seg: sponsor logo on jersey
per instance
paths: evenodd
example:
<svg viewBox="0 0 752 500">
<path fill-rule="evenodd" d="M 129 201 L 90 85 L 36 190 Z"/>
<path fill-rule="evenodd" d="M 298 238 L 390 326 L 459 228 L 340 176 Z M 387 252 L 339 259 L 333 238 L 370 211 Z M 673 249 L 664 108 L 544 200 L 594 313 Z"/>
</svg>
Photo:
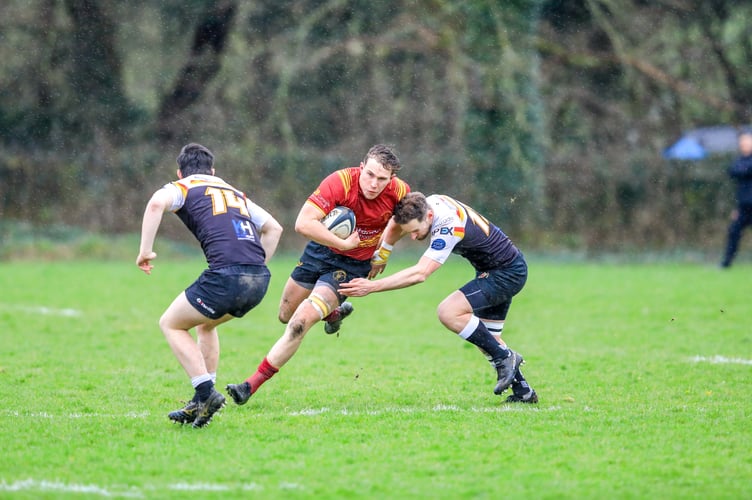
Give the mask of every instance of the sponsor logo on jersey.
<svg viewBox="0 0 752 500">
<path fill-rule="evenodd" d="M 255 241 L 255 237 L 253 231 L 252 224 L 250 220 L 243 220 L 233 219 L 232 221 L 237 239 L 242 240 L 248 240 Z"/>
<path fill-rule="evenodd" d="M 435 250 L 441 250 L 445 248 L 446 244 L 445 240 L 438 238 L 431 243 L 431 248 Z"/>
</svg>

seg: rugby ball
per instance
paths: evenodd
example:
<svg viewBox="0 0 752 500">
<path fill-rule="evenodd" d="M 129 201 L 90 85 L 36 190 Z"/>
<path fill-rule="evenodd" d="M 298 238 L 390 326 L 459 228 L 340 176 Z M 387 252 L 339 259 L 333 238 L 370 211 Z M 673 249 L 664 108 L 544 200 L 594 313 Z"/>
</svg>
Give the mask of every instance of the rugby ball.
<svg viewBox="0 0 752 500">
<path fill-rule="evenodd" d="M 349 208 L 341 206 L 337 206 L 328 213 L 321 221 L 328 230 L 340 238 L 345 239 L 352 234 L 356 226 L 356 218 L 354 212 Z"/>
</svg>

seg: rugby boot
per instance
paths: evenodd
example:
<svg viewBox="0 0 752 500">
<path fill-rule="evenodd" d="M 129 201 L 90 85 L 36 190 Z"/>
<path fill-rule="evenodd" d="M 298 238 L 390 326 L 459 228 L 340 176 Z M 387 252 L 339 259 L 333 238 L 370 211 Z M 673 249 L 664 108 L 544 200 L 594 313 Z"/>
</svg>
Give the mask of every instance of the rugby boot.
<svg viewBox="0 0 752 500">
<path fill-rule="evenodd" d="M 215 414 L 225 406 L 225 397 L 214 389 L 213 388 L 211 393 L 207 399 L 198 402 L 198 406 L 196 411 L 196 415 L 192 425 L 195 428 L 200 428 L 209 424 Z"/>
<path fill-rule="evenodd" d="M 333 334 L 338 332 L 341 326 L 342 320 L 348 316 L 352 313 L 354 309 L 352 305 L 348 302 L 344 302 L 339 306 L 335 310 L 330 316 L 333 316 L 337 319 L 334 319 L 325 323 L 324 329 L 327 334 Z"/>
<path fill-rule="evenodd" d="M 493 361 L 497 371 L 497 382 L 494 390 L 494 394 L 499 395 L 503 393 L 512 383 L 514 381 L 515 375 L 519 367 L 524 361 L 521 355 L 510 349 L 510 354 L 507 358 Z"/>
<path fill-rule="evenodd" d="M 182 424 L 192 423 L 196 417 L 196 412 L 198 408 L 198 404 L 195 400 L 190 400 L 183 408 L 170 412 L 167 417 L 174 422 Z"/>
<path fill-rule="evenodd" d="M 252 395 L 252 391 L 250 385 L 247 381 L 245 381 L 239 384 L 229 384 L 226 386 L 226 390 L 233 400 L 237 405 L 244 405 Z"/>
<path fill-rule="evenodd" d="M 516 390 L 515 384 L 513 384 L 513 393 L 507 397 L 505 401 L 509 403 L 525 403 L 534 404 L 538 403 L 538 397 L 536 392 L 532 388 L 528 388 L 526 392 L 522 393 L 518 393 Z"/>
</svg>

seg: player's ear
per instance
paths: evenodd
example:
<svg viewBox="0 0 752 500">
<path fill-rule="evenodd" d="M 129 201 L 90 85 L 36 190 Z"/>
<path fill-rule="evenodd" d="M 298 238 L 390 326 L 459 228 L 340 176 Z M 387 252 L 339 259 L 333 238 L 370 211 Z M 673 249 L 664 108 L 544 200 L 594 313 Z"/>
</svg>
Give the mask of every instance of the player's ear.
<svg viewBox="0 0 752 500">
<path fill-rule="evenodd" d="M 212 166 L 211 171 L 211 175 L 214 176 L 215 174 L 215 170 Z"/>
<path fill-rule="evenodd" d="M 182 173 L 180 169 L 177 169 L 176 172 L 178 179 L 182 179 L 183 177 Z"/>
</svg>

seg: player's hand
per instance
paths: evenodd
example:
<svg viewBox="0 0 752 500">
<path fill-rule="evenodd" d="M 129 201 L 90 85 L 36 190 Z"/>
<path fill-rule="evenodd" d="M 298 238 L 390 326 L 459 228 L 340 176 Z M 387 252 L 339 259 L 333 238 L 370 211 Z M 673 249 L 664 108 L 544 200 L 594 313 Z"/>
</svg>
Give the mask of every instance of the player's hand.
<svg viewBox="0 0 752 500">
<path fill-rule="evenodd" d="M 392 245 L 386 245 L 382 242 L 379 248 L 374 253 L 371 259 L 371 269 L 368 275 L 369 280 L 373 278 L 384 271 L 388 260 L 392 250 Z"/>
<path fill-rule="evenodd" d="M 374 278 L 379 274 L 383 273 L 384 270 L 386 266 L 386 263 L 379 264 L 375 264 L 372 260 L 371 265 L 371 269 L 368 275 L 368 279 L 372 279 Z"/>
<path fill-rule="evenodd" d="M 356 278 L 348 282 L 341 283 L 338 292 L 343 295 L 350 297 L 361 297 L 367 295 L 375 289 L 375 283 L 364 278 Z"/>
<path fill-rule="evenodd" d="M 344 243 L 340 246 L 339 250 L 344 251 L 351 250 L 356 248 L 360 245 L 360 240 L 359 235 L 357 231 L 353 231 L 353 233 L 345 239 L 341 241 Z"/>
<path fill-rule="evenodd" d="M 147 254 L 140 254 L 137 258 L 136 265 L 144 272 L 149 276 L 154 266 L 150 262 L 157 257 L 156 253 L 152 251 Z"/>
</svg>

